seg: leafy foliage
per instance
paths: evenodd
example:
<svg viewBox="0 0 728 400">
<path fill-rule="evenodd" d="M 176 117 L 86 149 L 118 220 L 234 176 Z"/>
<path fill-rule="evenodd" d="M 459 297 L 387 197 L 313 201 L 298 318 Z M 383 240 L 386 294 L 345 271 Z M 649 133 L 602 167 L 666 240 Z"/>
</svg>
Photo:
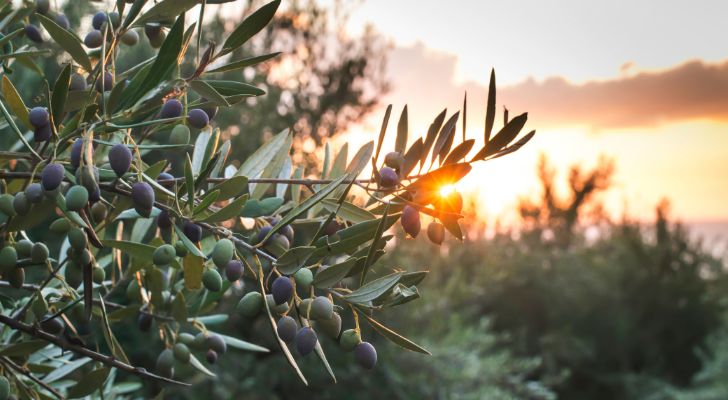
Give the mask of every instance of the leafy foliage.
<svg viewBox="0 0 728 400">
<path fill-rule="evenodd" d="M 486 145 L 487 155 L 465 162 L 472 145 L 459 145 L 451 152 L 458 111 L 438 133 L 432 149 L 419 138 L 408 150 L 406 106 L 397 125 L 397 149 L 382 160 L 378 157 L 387 128 L 386 118 L 378 144 L 367 143 L 349 160 L 346 146 L 333 156 L 328 147 L 320 178 L 305 178 L 306 164 L 292 160 L 292 149 L 299 126 L 281 132 L 239 164 L 231 163 L 232 140 L 215 125 L 218 108 L 245 110 L 249 99 L 264 95 L 265 89 L 241 80 L 239 75 L 216 76 L 220 69 L 229 72 L 270 58 L 267 54 L 242 58 L 240 49 L 271 22 L 280 2 L 272 1 L 249 15 L 218 46 L 211 41 L 200 55 L 189 51 L 194 40 L 200 45 L 203 34 L 188 14 L 197 6 L 203 16 L 209 0 L 133 1 L 117 1 L 112 11 L 98 11 L 91 19 L 93 29 L 83 40 L 70 29 L 78 24 L 49 9 L 45 1 L 0 6 L 2 32 L 24 32 L 26 37 L 13 37 L 12 48 L 5 47 L 2 90 L 3 140 L 10 144 L 0 152 L 2 191 L 0 198 L 0 268 L 3 310 L 0 316 L 0 365 L 10 387 L 20 398 L 110 396 L 137 391 L 162 396 L 158 389 L 186 388 L 203 376 L 217 378 L 214 364 L 243 352 L 266 354 L 278 349 L 300 383 L 306 385 L 312 365 L 298 365 L 315 356 L 331 381 L 338 381 L 319 336 L 339 340 L 343 324 L 357 334 L 351 349 L 361 368 L 373 369 L 378 357 L 360 323 L 399 347 L 428 355 L 429 350 L 380 321 L 380 312 L 416 299 L 425 271 L 404 272 L 402 267 L 381 265 L 389 230 L 398 220 L 411 236 L 418 235 L 420 213 L 434 216 L 459 239 L 462 198 L 437 200 L 438 185 L 457 182 L 470 171 L 470 163 L 505 154 L 526 120 L 508 124 Z M 251 341 L 225 329 L 233 318 L 267 326 L 264 344 Z M 123 57 L 140 45 L 140 31 L 154 50 L 146 61 L 125 67 Z M 295 317 L 296 336 L 280 331 L 276 319 Z M 35 61 L 50 55 L 57 65 L 44 71 Z M 128 345 L 135 336 L 144 343 L 142 352 Z M 374 168 L 370 178 L 361 176 L 370 159 Z M 35 85 L 14 77 L 34 73 Z M 367 67 L 361 59 L 348 66 L 348 70 Z M 236 302 L 234 310 L 220 305 Z M 418 175 L 408 173 L 419 165 Z"/>
</svg>

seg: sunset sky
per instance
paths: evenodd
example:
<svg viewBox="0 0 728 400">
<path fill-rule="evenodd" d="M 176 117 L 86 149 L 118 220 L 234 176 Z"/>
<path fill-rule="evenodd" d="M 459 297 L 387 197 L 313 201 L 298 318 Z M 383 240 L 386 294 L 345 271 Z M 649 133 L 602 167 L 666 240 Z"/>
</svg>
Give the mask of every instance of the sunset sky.
<svg viewBox="0 0 728 400">
<path fill-rule="evenodd" d="M 397 116 L 403 105 L 408 103 L 411 135 L 421 135 L 437 113 L 447 106 L 449 114 L 461 108 L 464 91 L 468 91 L 468 136 L 482 140 L 486 86 L 491 67 L 497 71 L 499 111 L 505 104 L 513 115 L 529 111 L 528 130 L 537 129 L 537 137 L 517 154 L 485 164 L 459 186 L 465 191 L 477 190 L 487 215 L 504 217 L 522 194 L 534 193 L 538 188 L 534 172 L 539 154 L 546 153 L 563 174 L 570 164 L 595 165 L 601 154 L 616 161 L 615 188 L 605 198 L 611 214 L 619 217 L 625 209 L 631 217 L 652 219 L 654 206 L 662 197 L 671 199 L 673 215 L 689 222 L 728 221 L 728 41 L 724 40 L 728 2 L 706 1 L 699 4 L 681 1 L 600 2 L 566 1 L 501 1 L 367 0 L 354 9 L 348 29 L 355 35 L 368 23 L 393 43 L 388 69 L 393 89 L 383 103 L 393 103 Z M 362 132 L 377 132 L 383 109 L 362 126 L 353 129 L 352 137 L 362 138 Z"/>
</svg>

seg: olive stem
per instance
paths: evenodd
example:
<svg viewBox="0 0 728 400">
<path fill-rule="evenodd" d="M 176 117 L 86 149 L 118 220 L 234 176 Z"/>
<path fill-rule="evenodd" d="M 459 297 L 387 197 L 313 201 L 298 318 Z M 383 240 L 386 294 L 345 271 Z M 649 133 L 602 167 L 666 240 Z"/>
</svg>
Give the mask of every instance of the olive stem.
<svg viewBox="0 0 728 400">
<path fill-rule="evenodd" d="M 64 398 L 62 394 L 38 378 L 32 375 L 28 369 L 17 364 L 8 357 L 4 356 L 0 358 L 0 363 L 4 364 L 10 368 L 27 377 L 34 382 L 40 386 L 44 388 L 53 394 L 56 398 L 60 399 Z"/>
</svg>

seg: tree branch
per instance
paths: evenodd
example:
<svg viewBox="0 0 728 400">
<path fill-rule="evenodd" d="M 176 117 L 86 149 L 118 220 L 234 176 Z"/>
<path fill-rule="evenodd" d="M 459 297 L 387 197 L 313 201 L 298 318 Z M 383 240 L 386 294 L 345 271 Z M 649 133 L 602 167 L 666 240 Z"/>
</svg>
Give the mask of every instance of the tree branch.
<svg viewBox="0 0 728 400">
<path fill-rule="evenodd" d="M 85 347 L 69 343 L 60 337 L 51 334 L 42 330 L 37 327 L 15 320 L 5 315 L 0 315 L 0 323 L 4 324 L 10 328 L 24 333 L 36 338 L 46 341 L 55 345 L 66 351 L 70 351 L 82 356 L 87 357 L 106 365 L 138 376 L 142 378 L 188 387 L 190 384 L 157 375 L 149 372 L 142 368 L 133 366 L 120 361 L 112 357 L 96 352 Z"/>
<path fill-rule="evenodd" d="M 0 359 L 0 363 L 2 363 L 17 371 L 19 373 L 27 377 L 34 382 L 40 386 L 44 388 L 50 392 L 56 397 L 60 399 L 64 399 L 63 395 L 55 389 L 50 386 L 38 378 L 32 375 L 28 369 L 19 365 L 14 362 L 8 357 L 2 356 Z"/>
</svg>

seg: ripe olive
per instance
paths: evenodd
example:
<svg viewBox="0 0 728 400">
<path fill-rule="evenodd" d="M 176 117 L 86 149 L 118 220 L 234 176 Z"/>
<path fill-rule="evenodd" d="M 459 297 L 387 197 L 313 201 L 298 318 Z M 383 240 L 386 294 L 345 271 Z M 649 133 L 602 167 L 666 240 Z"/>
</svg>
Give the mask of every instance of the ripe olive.
<svg viewBox="0 0 728 400">
<path fill-rule="evenodd" d="M 285 342 L 291 342 L 295 339 L 298 328 L 296 321 L 292 317 L 288 316 L 282 316 L 278 321 L 276 325 L 276 330 L 280 338 Z"/>
<path fill-rule="evenodd" d="M 209 118 L 207 114 L 203 110 L 199 109 L 193 109 L 188 112 L 187 119 L 189 125 L 195 128 L 200 129 L 206 127 L 209 123 Z"/>
<path fill-rule="evenodd" d="M 160 118 L 166 119 L 167 118 L 174 118 L 178 117 L 182 115 L 183 107 L 182 103 L 176 99 L 170 99 L 165 102 L 162 106 L 160 113 Z"/>
<path fill-rule="evenodd" d="M 401 223 L 404 231 L 412 237 L 416 237 L 419 233 L 421 229 L 421 224 L 419 212 L 416 208 L 406 205 L 403 209 L 401 219 Z"/>
<path fill-rule="evenodd" d="M 370 343 L 366 342 L 361 342 L 356 346 L 354 350 L 355 356 L 356 361 L 363 367 L 367 369 L 372 369 L 376 365 L 377 359 L 377 354 L 375 349 Z"/>
<path fill-rule="evenodd" d="M 41 179 L 42 187 L 47 191 L 52 191 L 59 187 L 63 180 L 65 171 L 64 167 L 58 163 L 50 163 L 43 168 L 41 175 Z"/>
<path fill-rule="evenodd" d="M 399 182 L 399 178 L 397 172 L 393 169 L 388 167 L 384 167 L 379 171 L 380 175 L 379 183 L 381 187 L 386 188 L 392 188 L 396 186 Z"/>
<path fill-rule="evenodd" d="M 142 216 L 149 217 L 151 213 L 155 200 L 155 195 L 151 185 L 145 182 L 137 182 L 132 185 L 131 194 L 135 210 Z"/>
<path fill-rule="evenodd" d="M 302 327 L 297 333 L 295 338 L 295 342 L 297 350 L 301 355 L 305 356 L 313 351 L 318 341 L 317 336 L 315 332 L 312 328 L 308 327 Z"/>
<path fill-rule="evenodd" d="M 110 150 L 108 156 L 110 165 L 112 169 L 118 177 L 122 177 L 129 169 L 131 165 L 132 159 L 132 154 L 130 149 L 126 145 L 122 144 L 115 144 Z"/>
<path fill-rule="evenodd" d="M 271 292 L 273 296 L 274 300 L 276 304 L 282 304 L 288 302 L 291 298 L 293 294 L 293 285 L 289 277 L 281 276 L 276 278 L 271 287 Z"/>
<path fill-rule="evenodd" d="M 244 271 L 244 267 L 241 261 L 236 260 L 232 260 L 225 266 L 225 274 L 228 281 L 233 282 L 238 281 L 243 275 Z"/>
</svg>

